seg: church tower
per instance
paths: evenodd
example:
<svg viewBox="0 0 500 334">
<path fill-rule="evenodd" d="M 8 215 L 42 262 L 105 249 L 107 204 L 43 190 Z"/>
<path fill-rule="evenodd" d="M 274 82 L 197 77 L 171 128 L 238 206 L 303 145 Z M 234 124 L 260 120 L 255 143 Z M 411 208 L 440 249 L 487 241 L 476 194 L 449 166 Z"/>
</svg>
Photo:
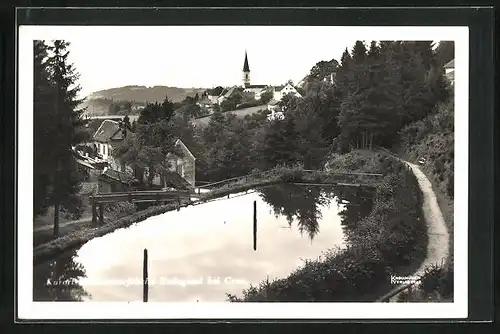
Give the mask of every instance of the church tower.
<svg viewBox="0 0 500 334">
<path fill-rule="evenodd" d="M 244 87 L 246 87 L 250 86 L 250 71 L 248 62 L 247 53 L 245 49 L 245 56 L 243 70 L 243 81 Z"/>
</svg>

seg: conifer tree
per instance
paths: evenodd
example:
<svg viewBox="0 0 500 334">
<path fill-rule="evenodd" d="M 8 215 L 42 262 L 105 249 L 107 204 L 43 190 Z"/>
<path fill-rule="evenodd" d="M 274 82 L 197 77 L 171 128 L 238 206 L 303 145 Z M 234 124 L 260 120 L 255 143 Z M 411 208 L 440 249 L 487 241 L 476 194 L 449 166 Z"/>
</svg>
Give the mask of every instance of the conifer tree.
<svg viewBox="0 0 500 334">
<path fill-rule="evenodd" d="M 47 68 L 48 46 L 43 40 L 34 40 L 34 103 L 33 107 L 34 119 L 34 211 L 35 215 L 40 215 L 45 214 L 49 205 L 48 195 L 51 190 L 52 180 L 52 174 L 56 167 L 54 163 L 56 159 L 55 151 L 50 148 L 56 141 L 57 130 L 54 126 L 58 116 L 54 113 L 53 105 L 55 96 L 53 87 L 51 84 Z"/>
<path fill-rule="evenodd" d="M 349 64 L 350 59 L 351 61 L 351 56 L 347 48 L 346 48 L 343 53 L 341 57 L 341 65 L 340 63 L 341 68 L 347 68 Z"/>
<path fill-rule="evenodd" d="M 352 59 L 355 64 L 363 64 L 366 59 L 367 54 L 367 50 L 366 47 L 362 41 L 356 41 L 352 51 Z"/>
<path fill-rule="evenodd" d="M 454 41 L 439 41 L 439 42 L 435 50 L 435 52 L 436 66 L 441 67 L 442 67 L 447 63 L 455 58 L 455 48 Z"/>
<path fill-rule="evenodd" d="M 83 117 L 84 109 L 77 108 L 83 101 L 77 97 L 81 88 L 77 83 L 79 76 L 75 69 L 73 64 L 70 64 L 68 59 L 70 42 L 62 40 L 55 40 L 52 45 L 48 47 L 50 54 L 47 61 L 49 76 L 54 89 L 55 98 L 52 106 L 57 117 L 54 121 L 56 129 L 55 137 L 51 147 L 55 156 L 55 168 L 52 175 L 52 191 L 50 195 L 50 201 L 54 206 L 54 235 L 57 236 L 59 232 L 59 214 L 61 209 L 69 212 L 77 216 L 81 213 L 81 200 L 77 195 L 80 186 L 75 164 L 72 147 L 88 139 L 88 134 L 84 128 L 86 122 Z"/>
<path fill-rule="evenodd" d="M 378 46 L 376 41 L 371 41 L 370 47 L 367 54 L 367 59 L 369 59 L 371 61 L 375 61 L 379 59 L 380 55 L 380 50 Z"/>
</svg>

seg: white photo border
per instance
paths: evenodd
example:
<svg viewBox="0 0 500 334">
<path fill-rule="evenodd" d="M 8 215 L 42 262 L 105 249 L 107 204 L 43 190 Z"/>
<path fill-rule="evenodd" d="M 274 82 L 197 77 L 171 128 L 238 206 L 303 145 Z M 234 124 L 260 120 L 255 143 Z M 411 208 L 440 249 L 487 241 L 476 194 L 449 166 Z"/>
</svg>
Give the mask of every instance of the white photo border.
<svg viewBox="0 0 500 334">
<path fill-rule="evenodd" d="M 33 302 L 33 208 L 30 204 L 20 208 L 19 204 L 33 197 L 33 40 L 65 39 L 71 42 L 71 29 L 78 26 L 18 26 L 17 91 L 18 178 L 16 246 L 17 302 L 18 318 L 22 320 L 39 320 L 46 319 L 69 320 L 114 319 L 326 319 L 429 319 L 466 318 L 468 314 L 468 191 L 469 73 L 469 28 L 465 26 L 458 27 L 430 26 L 325 26 L 321 28 L 349 32 L 353 39 L 366 40 L 440 40 L 455 41 L 455 188 L 454 209 L 454 303 L 328 303 L 316 302 L 308 303 L 195 303 L 185 302 L 168 303 L 116 302 Z M 117 28 L 116 26 L 101 26 L 102 29 Z"/>
</svg>

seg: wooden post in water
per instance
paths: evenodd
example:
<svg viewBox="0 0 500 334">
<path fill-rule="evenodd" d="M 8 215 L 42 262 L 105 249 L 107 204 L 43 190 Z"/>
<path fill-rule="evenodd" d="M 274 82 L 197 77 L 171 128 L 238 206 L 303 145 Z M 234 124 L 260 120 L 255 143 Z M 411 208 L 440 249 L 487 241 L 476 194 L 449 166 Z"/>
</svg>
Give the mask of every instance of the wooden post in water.
<svg viewBox="0 0 500 334">
<path fill-rule="evenodd" d="M 254 201 L 253 206 L 253 247 L 254 251 L 256 251 L 257 245 L 257 210 L 256 201 Z"/>
<path fill-rule="evenodd" d="M 177 196 L 177 211 L 180 211 L 180 203 L 181 205 L 180 201 L 180 197 L 178 196 Z"/>
<path fill-rule="evenodd" d="M 143 302 L 148 302 L 148 254 L 147 249 L 144 249 L 143 262 Z"/>
<path fill-rule="evenodd" d="M 102 202 L 99 207 L 99 225 L 103 225 L 104 221 L 103 206 Z"/>
</svg>

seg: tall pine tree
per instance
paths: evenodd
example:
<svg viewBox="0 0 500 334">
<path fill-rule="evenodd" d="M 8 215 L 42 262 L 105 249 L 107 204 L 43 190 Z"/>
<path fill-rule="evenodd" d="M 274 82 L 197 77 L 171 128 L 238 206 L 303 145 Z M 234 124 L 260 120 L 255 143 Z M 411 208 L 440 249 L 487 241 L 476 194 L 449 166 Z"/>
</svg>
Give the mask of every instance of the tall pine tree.
<svg viewBox="0 0 500 334">
<path fill-rule="evenodd" d="M 356 41 L 356 42 L 352 50 L 352 59 L 355 64 L 363 64 L 366 59 L 367 54 L 367 50 L 366 47 L 362 41 Z"/>
<path fill-rule="evenodd" d="M 48 200 L 49 193 L 52 187 L 52 174 L 55 168 L 56 155 L 52 147 L 56 141 L 57 130 L 55 126 L 57 119 L 53 105 L 55 96 L 53 87 L 50 81 L 49 74 L 47 67 L 48 47 L 44 41 L 40 40 L 34 40 L 34 102 L 33 106 L 34 120 L 34 213 L 36 216 L 45 214 L 50 204 Z"/>
<path fill-rule="evenodd" d="M 83 101 L 77 97 L 81 88 L 77 83 L 79 76 L 75 69 L 73 64 L 70 64 L 68 59 L 70 42 L 60 40 L 54 40 L 52 45 L 48 47 L 50 54 L 47 61 L 49 76 L 54 89 L 54 98 L 52 107 L 57 117 L 54 121 L 56 132 L 50 149 L 55 156 L 55 168 L 52 174 L 52 191 L 49 197 L 50 203 L 54 205 L 54 235 L 57 236 L 59 232 L 59 214 L 61 209 L 78 216 L 81 212 L 81 199 L 77 194 L 80 186 L 75 164 L 72 147 L 88 139 L 88 134 L 84 129 L 85 121 L 83 117 L 84 109 L 77 109 Z"/>
</svg>

